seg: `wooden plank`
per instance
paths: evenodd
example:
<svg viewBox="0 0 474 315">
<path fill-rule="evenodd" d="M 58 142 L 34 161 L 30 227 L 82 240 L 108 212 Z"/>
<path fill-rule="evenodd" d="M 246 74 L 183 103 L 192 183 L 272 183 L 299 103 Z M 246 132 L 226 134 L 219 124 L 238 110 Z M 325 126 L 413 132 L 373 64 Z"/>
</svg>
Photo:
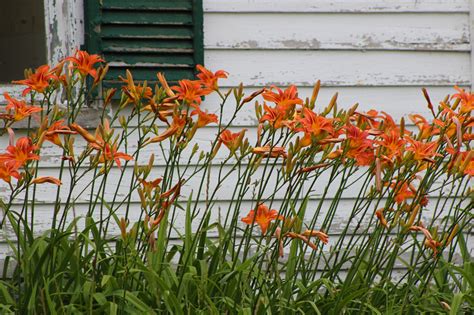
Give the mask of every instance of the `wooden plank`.
<svg viewBox="0 0 474 315">
<path fill-rule="evenodd" d="M 330 230 L 325 229 L 333 243 L 343 231 L 348 222 L 354 204 L 354 200 L 341 200 L 338 206 L 338 213 L 336 214 Z M 38 204 L 35 208 L 35 234 L 39 235 L 51 228 L 51 205 L 43 204 Z M 215 204 L 211 213 L 210 223 L 217 221 L 228 213 L 235 213 L 235 203 L 232 204 L 228 201 L 220 201 Z M 348 235 L 357 235 L 366 234 L 365 230 L 368 228 L 370 220 L 375 210 L 371 208 L 363 219 L 360 227 L 356 229 L 356 225 L 351 226 L 347 232 Z M 331 199 L 321 202 L 321 211 L 314 225 L 315 229 L 320 229 L 331 205 Z M 67 214 L 67 221 L 71 222 L 74 217 L 85 217 L 88 210 L 88 204 L 79 204 L 75 206 L 75 211 L 70 210 Z M 307 227 L 310 223 L 315 213 L 320 204 L 320 200 L 309 200 L 304 221 Z M 132 224 L 140 220 L 141 211 L 139 203 L 132 203 L 129 213 L 129 220 Z M 255 206 L 255 202 L 249 201 L 243 201 L 238 209 L 240 218 L 244 216 Z M 196 231 L 203 212 L 206 206 L 204 202 L 198 202 L 197 206 L 200 212 L 196 219 L 193 220 L 192 225 L 193 230 Z M 421 220 L 426 223 L 432 221 L 432 216 L 433 206 L 429 206 L 421 212 Z M 0 232 L 0 244 L 7 237 L 15 240 L 15 236 L 11 228 L 6 228 L 3 235 Z M 112 220 L 110 226 L 109 235 L 114 236 L 119 235 L 120 231 L 118 225 Z M 174 225 L 179 230 L 184 231 L 184 216 L 177 216 Z M 125 216 L 125 207 L 119 207 L 115 213 L 120 218 Z M 93 216 L 95 220 L 100 220 L 100 211 L 94 211 Z M 280 210 L 281 201 L 276 201 L 272 208 Z M 172 238 L 178 238 L 177 232 L 172 230 Z M 21 210 L 21 206 L 16 205 L 12 208 L 17 211 Z M 211 238 L 217 236 L 215 229 L 210 234 Z M 80 226 L 83 226 L 85 220 L 79 219 Z M 245 228 L 245 224 L 238 222 L 239 227 Z M 447 213 L 443 213 L 438 220 L 439 222 Z M 354 223 L 360 219 L 360 217 L 353 218 Z M 110 213 L 106 210 L 104 210 L 105 217 Z"/>
<path fill-rule="evenodd" d="M 116 51 L 122 49 L 125 51 L 128 49 L 139 49 L 143 48 L 152 49 L 193 49 L 193 44 L 191 40 L 181 39 L 154 40 L 152 39 L 136 39 L 108 38 L 102 40 L 102 49 L 105 51 Z"/>
<path fill-rule="evenodd" d="M 133 25 L 126 25 L 106 24 L 101 27 L 101 32 L 100 34 L 102 38 L 130 38 L 159 39 L 179 38 L 182 39 L 192 39 L 193 35 L 192 29 L 188 27 L 176 26 Z"/>
<path fill-rule="evenodd" d="M 180 79 L 194 79 L 194 68 L 181 68 L 163 67 L 159 68 L 143 67 L 137 67 L 133 69 L 133 78 L 140 81 L 147 80 L 156 80 L 156 72 L 164 72 L 167 78 L 171 81 L 176 81 Z M 125 77 L 125 72 L 127 68 L 133 68 L 129 66 L 124 67 L 111 67 L 108 72 L 105 79 L 107 81 L 118 79 L 119 76 Z M 114 82 L 104 82 L 104 87 L 109 87 L 110 83 L 114 85 Z"/>
<path fill-rule="evenodd" d="M 188 13 L 184 13 L 178 12 L 171 14 L 167 12 L 160 12 L 150 11 L 136 12 L 104 10 L 102 12 L 101 22 L 107 24 L 134 24 L 157 25 L 192 25 L 192 15 Z"/>
<path fill-rule="evenodd" d="M 206 65 L 212 69 L 224 69 L 232 74 L 226 83 L 235 86 L 242 82 L 249 86 L 268 86 L 274 84 L 281 86 L 292 84 L 303 86 L 310 86 L 319 78 L 323 84 L 337 86 L 391 86 L 400 85 L 404 86 L 423 85 L 441 86 L 446 85 L 467 85 L 471 83 L 470 64 L 470 53 L 436 52 L 354 51 L 333 51 L 263 50 L 258 51 L 210 50 L 206 53 Z"/>
<path fill-rule="evenodd" d="M 468 14 L 377 14 L 293 14 L 289 13 L 279 14 L 254 13 L 248 14 L 220 13 L 218 14 L 206 14 L 204 19 L 205 39 L 205 48 L 210 49 L 308 49 L 312 50 L 333 49 L 396 50 L 433 50 L 456 51 L 470 51 L 470 38 Z M 219 27 L 225 24 L 225 28 Z"/>
<path fill-rule="evenodd" d="M 235 0 L 231 1 L 213 0 L 204 0 L 204 12 L 284 12 L 288 13 L 293 12 L 303 13 L 312 12 L 335 12 L 339 13 L 350 12 L 369 12 L 373 13 L 380 12 L 392 12 L 396 13 L 407 12 L 440 12 L 444 13 L 455 12 L 469 12 L 469 0 L 425 0 L 421 1 L 415 0 L 380 0 L 376 1 L 364 0 L 296 0 L 289 1 L 285 0 Z"/>
<path fill-rule="evenodd" d="M 471 91 L 474 91 L 474 0 L 470 0 L 469 3 L 470 3 L 469 22 L 470 37 L 471 49 L 470 53 L 471 59 L 471 70 L 470 68 L 471 74 Z"/>
<path fill-rule="evenodd" d="M 167 1 L 145 0 L 136 0 L 132 1 L 116 0 L 102 0 L 102 7 L 107 9 L 124 10 L 149 10 L 172 11 L 189 11 L 192 9 L 192 5 L 190 1 Z"/>
<path fill-rule="evenodd" d="M 158 54 L 160 53 L 152 54 L 135 53 L 113 52 L 107 52 L 103 54 L 106 61 L 113 62 L 125 62 L 129 64 L 142 63 L 157 63 L 155 62 L 164 63 L 168 63 L 185 64 L 192 65 L 194 62 L 191 52 L 186 54 Z"/>
</svg>

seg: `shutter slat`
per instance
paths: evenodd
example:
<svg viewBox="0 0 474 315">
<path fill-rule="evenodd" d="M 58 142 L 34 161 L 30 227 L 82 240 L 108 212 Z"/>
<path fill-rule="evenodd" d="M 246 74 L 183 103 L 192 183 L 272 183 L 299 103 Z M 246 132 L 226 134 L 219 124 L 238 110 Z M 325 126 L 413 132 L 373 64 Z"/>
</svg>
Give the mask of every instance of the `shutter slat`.
<svg viewBox="0 0 474 315">
<path fill-rule="evenodd" d="M 169 10 L 176 11 L 192 11 L 192 5 L 191 1 L 167 1 L 145 0 L 103 0 L 103 8 L 107 9 L 124 10 L 156 10 L 165 11 Z"/>
<path fill-rule="evenodd" d="M 128 64 L 145 63 L 152 63 L 157 62 L 169 64 L 174 64 L 172 63 L 181 64 L 186 64 L 192 66 L 194 65 L 194 59 L 191 53 L 183 54 L 176 54 L 176 53 L 172 55 L 168 54 L 146 54 L 126 53 L 122 51 L 120 52 L 108 53 L 104 53 L 105 60 L 111 60 L 111 62 L 123 62 Z"/>
<path fill-rule="evenodd" d="M 160 39 L 193 39 L 193 34 L 192 29 L 186 26 L 185 27 L 179 26 L 166 26 L 132 25 L 124 25 L 104 24 L 101 29 L 101 38 L 127 38 Z"/>
<path fill-rule="evenodd" d="M 147 48 L 156 49 L 183 49 L 192 50 L 193 48 L 192 41 L 186 40 L 162 40 L 132 39 L 104 39 L 102 42 L 102 49 L 105 51 L 116 51 L 122 49 L 125 51 L 130 48 L 135 49 L 143 49 Z"/>
<path fill-rule="evenodd" d="M 118 11 L 104 10 L 102 14 L 102 23 L 109 24 L 120 24 L 141 25 L 139 24 L 148 25 L 192 25 L 193 20 L 192 15 L 188 13 L 176 12 L 172 14 L 168 12 L 140 11 Z"/>
</svg>

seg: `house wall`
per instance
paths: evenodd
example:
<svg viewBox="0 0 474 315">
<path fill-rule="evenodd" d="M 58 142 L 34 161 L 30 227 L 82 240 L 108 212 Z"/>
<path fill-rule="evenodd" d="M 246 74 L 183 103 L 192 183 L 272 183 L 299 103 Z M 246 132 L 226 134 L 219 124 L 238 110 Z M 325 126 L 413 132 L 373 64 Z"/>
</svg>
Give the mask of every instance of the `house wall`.
<svg viewBox="0 0 474 315">
<path fill-rule="evenodd" d="M 471 87 L 473 74 L 471 49 L 472 21 L 471 0 L 389 1 L 296 0 L 292 1 L 277 0 L 204 0 L 204 27 L 205 65 L 212 70 L 223 69 L 230 73 L 229 79 L 222 82 L 224 87 L 233 87 L 243 81 L 247 92 L 274 84 L 284 87 L 290 84 L 297 84 L 301 97 L 310 96 L 313 84 L 319 79 L 323 83 L 317 107 L 322 108 L 327 104 L 334 93 L 339 92 L 338 104 L 345 108 L 359 102 L 361 111 L 375 108 L 389 112 L 397 119 L 410 113 L 429 114 L 420 89 L 426 86 L 433 100 L 440 100 L 453 91 L 451 86 Z M 83 42 L 82 1 L 49 0 L 46 6 L 49 60 L 55 61 L 71 52 Z M 50 185 L 40 185 L 37 192 L 37 199 L 43 203 L 36 208 L 38 220 L 35 225 L 36 233 L 47 229 L 50 225 L 55 188 Z M 40 175 L 56 175 L 60 157 L 55 149 L 45 147 Z M 349 212 L 355 195 L 355 191 L 347 194 L 338 211 L 333 233 L 339 233 L 338 226 L 342 227 Z M 248 134 L 255 134 L 256 121 L 253 117 L 253 106 L 249 106 L 234 124 L 236 128 L 249 128 Z M 232 179 L 223 185 L 219 205 L 225 212 L 231 193 Z M 209 126 L 195 136 L 201 147 L 205 147 L 208 141 L 217 131 Z M 107 195 L 108 200 L 112 200 L 119 174 L 115 169 L 109 181 L 110 191 Z M 76 203 L 75 215 L 87 213 L 87 194 Z M 206 98 L 203 106 L 215 111 L 218 100 L 211 96 Z M 138 196 L 132 196 L 132 214 L 139 212 Z M 251 206 L 251 196 L 242 206 L 242 212 L 247 212 Z M 194 180 L 184 190 L 184 194 L 200 184 Z M 147 148 L 141 156 L 148 157 L 157 148 Z M 129 185 L 118 188 L 120 196 L 125 196 Z M 158 157 L 158 165 L 154 171 L 159 174 L 164 161 Z M 318 201 L 317 192 L 310 206 L 310 210 Z M 3 136 L 0 145 L 5 148 L 7 139 Z M 8 190 L 1 190 L 0 196 L 7 196 Z M 22 200 L 18 199 L 14 201 L 20 207 Z M 68 191 L 66 181 L 62 192 Z M 178 226 L 183 223 L 178 216 Z M 118 215 L 125 211 L 120 208 Z"/>
</svg>

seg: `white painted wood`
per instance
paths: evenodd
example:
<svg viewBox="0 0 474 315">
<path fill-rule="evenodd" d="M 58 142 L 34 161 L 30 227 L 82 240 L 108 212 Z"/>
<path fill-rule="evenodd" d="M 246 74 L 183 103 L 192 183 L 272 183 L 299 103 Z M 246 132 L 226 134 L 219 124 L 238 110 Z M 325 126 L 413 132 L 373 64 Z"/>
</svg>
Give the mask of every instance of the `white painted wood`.
<svg viewBox="0 0 474 315">
<path fill-rule="evenodd" d="M 246 14 L 224 13 L 217 14 L 205 14 L 204 19 L 205 49 L 218 49 L 222 48 L 237 49 L 303 49 L 318 50 L 327 49 L 404 50 L 427 50 L 470 51 L 468 14 L 354 14 L 306 14 L 282 13 L 277 14 L 257 13 Z"/>
<path fill-rule="evenodd" d="M 469 0 L 396 0 L 398 1 L 390 0 L 294 0 L 290 1 L 284 0 L 231 0 L 227 1 L 219 0 L 203 0 L 205 12 L 298 12 L 302 13 L 313 12 L 332 12 L 336 13 L 353 12 L 392 12 L 396 13 L 407 12 L 415 12 L 419 13 L 428 12 L 469 12 Z"/>
<path fill-rule="evenodd" d="M 474 40 L 474 0 L 470 0 L 469 26 L 470 33 L 471 59 L 471 70 L 470 68 L 471 74 L 471 90 L 474 91 Z"/>
<path fill-rule="evenodd" d="M 214 69 L 226 69 L 231 75 L 227 81 L 228 85 L 235 86 L 244 81 L 247 86 L 268 86 L 273 84 L 284 86 L 291 84 L 302 86 L 312 86 L 319 78 L 324 85 L 334 86 L 389 86 L 400 85 L 404 86 L 419 85 L 469 85 L 471 80 L 470 67 L 470 53 L 436 52 L 354 51 L 323 51 L 273 50 L 247 51 L 225 50 L 210 50 L 205 55 L 205 62 L 208 67 Z"/>
</svg>

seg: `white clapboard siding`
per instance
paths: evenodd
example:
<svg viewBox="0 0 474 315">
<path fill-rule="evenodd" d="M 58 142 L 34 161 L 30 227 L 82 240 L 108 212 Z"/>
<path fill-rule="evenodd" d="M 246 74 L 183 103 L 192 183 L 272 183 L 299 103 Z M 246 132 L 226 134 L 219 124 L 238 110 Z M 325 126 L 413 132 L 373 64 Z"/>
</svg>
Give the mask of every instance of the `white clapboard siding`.
<svg viewBox="0 0 474 315">
<path fill-rule="evenodd" d="M 293 83 L 299 88 L 301 98 L 310 97 L 315 81 L 320 80 L 322 86 L 316 107 L 321 109 L 327 105 L 334 93 L 339 92 L 338 106 L 348 108 L 359 102 L 359 111 L 366 111 L 372 108 L 390 113 L 397 120 L 415 112 L 430 116 L 420 88 L 427 87 L 434 105 L 454 91 L 452 85 L 471 87 L 473 74 L 471 57 L 472 20 L 469 0 L 382 0 L 378 1 L 360 0 L 204 0 L 204 31 L 205 65 L 212 70 L 222 69 L 229 72 L 229 79 L 220 81 L 223 88 L 232 88 L 243 82 L 247 96 L 256 89 L 274 84 L 284 88 Z M 50 228 L 56 189 L 55 185 L 37 185 L 35 233 L 39 234 Z M 305 220 L 311 220 L 318 206 L 323 188 L 330 184 L 327 198 L 323 203 L 314 228 L 321 228 L 341 177 L 329 183 L 327 171 L 318 181 L 311 195 Z M 123 216 L 126 208 L 118 205 L 128 195 L 133 162 L 125 168 L 125 179 L 115 194 L 121 172 L 115 167 L 109 176 L 105 200 L 110 203 L 116 196 L 117 217 Z M 361 183 L 357 183 L 343 195 L 329 233 L 333 245 L 346 225 Z M 222 185 L 212 212 L 212 220 L 236 209 L 229 204 L 237 177 L 234 173 Z M 61 155 L 57 148 L 47 143 L 42 150 L 39 176 L 57 176 Z M 246 105 L 232 125 L 233 132 L 245 127 L 251 143 L 255 144 L 256 122 L 253 102 Z M 139 164 L 145 164 L 151 154 L 155 153 L 156 164 L 150 178 L 162 176 L 165 162 L 157 144 L 141 149 Z M 215 125 L 198 130 L 194 139 L 203 151 L 209 148 L 209 141 L 215 138 L 217 131 Z M 68 213 L 68 219 L 87 214 L 90 191 L 76 198 L 74 210 Z M 350 225 L 349 233 L 360 233 L 372 223 L 374 209 L 370 208 L 359 230 L 355 230 L 356 222 L 361 218 L 355 217 Z M 130 222 L 139 221 L 140 205 L 138 196 L 135 192 L 131 197 Z M 245 215 L 255 202 L 251 185 L 238 212 Z M 81 31 L 76 30 L 58 38 L 74 37 L 66 44 L 51 43 L 51 47 L 62 47 L 81 42 Z M 219 107 L 219 97 L 213 95 L 206 97 L 202 107 L 215 113 Z M 181 190 L 185 197 L 200 187 L 200 177 L 196 176 Z M 10 251 L 2 240 L 15 237 L 7 226 L 0 240 L 0 257 Z M 214 161 L 212 173 L 217 174 L 219 163 L 226 158 L 227 149 L 223 147 Z M 64 177 L 60 195 L 62 204 L 66 201 L 70 179 L 68 175 Z M 425 223 L 429 221 L 436 204 L 433 198 L 421 216 Z M 223 121 L 228 123 L 235 105 L 231 95 L 230 102 L 225 105 Z M 172 238 L 178 237 L 177 231 L 184 231 L 184 213 L 176 217 L 176 231 L 172 231 Z M 8 89 L 14 96 L 21 93 L 21 87 L 1 86 L 0 93 Z M 281 188 L 276 194 L 276 201 L 273 207 L 278 208 L 286 190 Z M 265 197 L 272 192 L 277 174 L 273 172 Z M 13 201 L 13 208 L 20 211 L 23 200 L 21 195 Z M 83 185 L 72 191 L 75 198 L 91 176 L 90 172 L 83 181 Z M 129 153 L 136 149 L 136 134 L 130 138 Z M 0 186 L 1 198 L 8 198 L 8 187 Z M 76 143 L 77 152 L 84 148 L 85 144 L 78 136 Z M 0 137 L 0 147 L 7 146 L 8 136 Z M 453 200 L 449 199 L 442 217 L 447 215 Z M 72 14 L 69 24 L 80 19 L 80 14 Z M 63 55 L 67 53 L 49 51 L 50 57 Z M 468 242 L 470 253 L 474 251 L 472 236 Z M 25 134 L 25 130 L 15 130 L 17 137 Z M 110 234 L 119 234 L 114 223 Z M 197 207 L 204 209 L 202 195 Z M 189 155 L 191 145 L 182 156 L 186 159 Z M 252 181 L 262 177 L 260 172 L 253 176 Z M 100 218 L 100 211 L 94 211 L 94 218 Z M 211 181 L 215 184 L 217 178 L 215 174 Z M 194 228 L 199 220 L 193 220 Z"/>
<path fill-rule="evenodd" d="M 468 13 L 450 14 L 439 13 L 433 14 L 335 14 L 331 13 L 317 14 L 281 13 L 276 14 L 260 13 L 239 14 L 231 13 L 219 13 L 217 14 L 206 14 L 204 21 L 205 45 L 206 49 L 269 49 L 338 50 L 353 49 L 376 50 L 423 50 L 470 51 L 469 34 L 469 17 Z M 225 32 L 221 29 L 218 25 L 225 25 Z"/>
<path fill-rule="evenodd" d="M 470 54 L 462 52 L 426 52 L 418 51 L 414 52 L 396 51 L 317 51 L 295 50 L 208 50 L 205 55 L 205 61 L 207 66 L 212 69 L 224 69 L 232 74 L 226 82 L 232 86 L 236 86 L 241 82 L 245 82 L 247 86 L 268 86 L 274 84 L 280 86 L 285 86 L 292 84 L 303 86 L 311 86 L 319 78 L 325 85 L 336 86 L 372 86 L 451 85 L 469 85 L 471 80 L 470 67 Z"/>
<path fill-rule="evenodd" d="M 260 12 L 264 13 L 271 12 L 280 12 L 287 13 L 291 12 L 306 13 L 335 13 L 358 12 L 368 12 L 377 13 L 381 12 L 402 13 L 406 13 L 411 12 L 415 13 L 436 12 L 446 13 L 457 12 L 469 12 L 469 0 L 380 0 L 294 0 L 290 1 L 284 0 L 234 0 L 230 1 L 214 0 L 203 0 L 205 12 L 229 12 L 233 13 L 240 12 Z"/>
</svg>

